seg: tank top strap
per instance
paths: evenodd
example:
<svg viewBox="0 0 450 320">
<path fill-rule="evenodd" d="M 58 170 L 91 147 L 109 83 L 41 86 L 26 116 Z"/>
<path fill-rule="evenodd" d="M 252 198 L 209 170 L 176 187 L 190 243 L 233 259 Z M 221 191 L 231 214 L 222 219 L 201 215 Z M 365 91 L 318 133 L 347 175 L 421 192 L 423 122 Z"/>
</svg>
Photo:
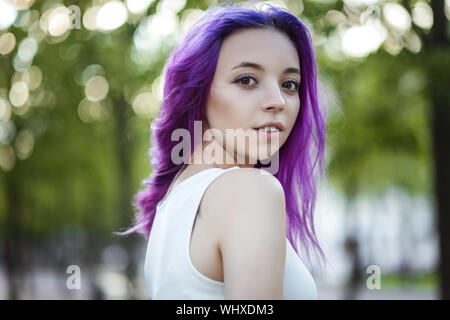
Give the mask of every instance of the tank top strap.
<svg viewBox="0 0 450 320">
<path fill-rule="evenodd" d="M 171 202 L 179 204 L 181 203 L 185 204 L 185 210 L 181 213 L 179 218 L 184 220 L 182 225 L 189 226 L 183 230 L 183 243 L 189 245 L 194 222 L 202 199 L 207 189 L 216 178 L 228 171 L 238 169 L 240 167 L 236 166 L 227 169 L 215 168 L 210 168 L 202 171 L 181 182 L 172 192 L 176 191 L 173 195 Z"/>
<path fill-rule="evenodd" d="M 210 168 L 200 171 L 184 180 L 173 188 L 170 188 L 169 193 L 164 200 L 158 203 L 157 208 L 158 208 L 166 204 L 173 195 L 179 193 L 184 190 L 185 191 L 181 193 L 186 193 L 186 188 L 189 188 L 188 196 L 200 195 L 200 200 L 203 195 L 203 193 L 209 185 L 216 178 L 223 173 L 234 169 L 238 169 L 241 167 L 235 166 L 227 169 L 217 168 Z M 197 189 L 200 188 L 199 192 L 191 189 L 193 188 Z M 202 185 L 204 188 L 203 192 L 201 191 Z M 206 183 L 206 186 L 203 184 Z"/>
</svg>

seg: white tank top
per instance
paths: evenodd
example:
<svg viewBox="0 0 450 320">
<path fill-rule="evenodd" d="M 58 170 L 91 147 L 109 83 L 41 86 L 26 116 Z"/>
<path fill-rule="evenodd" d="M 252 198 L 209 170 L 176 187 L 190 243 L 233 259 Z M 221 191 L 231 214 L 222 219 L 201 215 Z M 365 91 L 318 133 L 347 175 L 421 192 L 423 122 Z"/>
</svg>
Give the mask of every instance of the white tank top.
<svg viewBox="0 0 450 320">
<path fill-rule="evenodd" d="M 209 185 L 218 177 L 225 172 L 240 168 L 236 166 L 228 169 L 214 168 L 208 168 L 191 176 L 180 183 L 171 190 L 168 196 L 162 203 L 158 203 L 155 217 L 148 241 L 144 269 L 144 275 L 150 298 L 155 300 L 159 299 L 168 300 L 224 300 L 224 282 L 213 280 L 200 273 L 194 266 L 190 257 L 190 241 L 196 215 L 203 195 Z M 317 299 L 317 290 L 314 280 L 306 267 L 298 256 L 286 237 L 286 252 L 283 296 L 283 300 Z"/>
</svg>

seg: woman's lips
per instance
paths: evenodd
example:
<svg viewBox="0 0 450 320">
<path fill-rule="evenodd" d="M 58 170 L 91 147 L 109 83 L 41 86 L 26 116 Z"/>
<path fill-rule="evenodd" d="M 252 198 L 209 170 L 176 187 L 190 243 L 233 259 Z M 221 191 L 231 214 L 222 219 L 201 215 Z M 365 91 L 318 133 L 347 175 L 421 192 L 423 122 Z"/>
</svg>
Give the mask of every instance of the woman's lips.
<svg viewBox="0 0 450 320">
<path fill-rule="evenodd" d="M 279 130 L 275 131 L 270 131 L 266 132 L 265 130 L 261 129 L 253 128 L 258 134 L 259 137 L 264 137 L 269 141 L 275 137 L 278 137 L 278 139 L 280 135 L 280 131 Z"/>
</svg>

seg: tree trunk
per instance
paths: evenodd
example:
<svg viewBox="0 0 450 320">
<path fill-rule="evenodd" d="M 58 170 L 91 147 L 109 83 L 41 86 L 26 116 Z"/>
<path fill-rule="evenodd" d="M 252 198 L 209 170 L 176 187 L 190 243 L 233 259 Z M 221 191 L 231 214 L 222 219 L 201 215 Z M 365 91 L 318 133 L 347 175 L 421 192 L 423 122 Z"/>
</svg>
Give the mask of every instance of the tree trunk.
<svg viewBox="0 0 450 320">
<path fill-rule="evenodd" d="M 437 222 L 437 226 L 439 234 L 440 258 L 439 266 L 440 280 L 440 295 L 441 299 L 450 299 L 450 166 L 449 168 L 450 160 L 450 92 L 447 87 L 450 82 L 450 42 L 447 33 L 447 19 L 444 13 L 444 0 L 433 0 L 431 3 L 434 15 L 434 24 L 427 41 L 428 46 L 424 49 L 429 51 L 426 56 L 428 61 L 422 61 L 427 68 L 428 86 L 428 91 L 430 95 L 432 109 L 431 114 L 432 142 L 434 157 L 434 184 L 436 200 Z"/>
</svg>

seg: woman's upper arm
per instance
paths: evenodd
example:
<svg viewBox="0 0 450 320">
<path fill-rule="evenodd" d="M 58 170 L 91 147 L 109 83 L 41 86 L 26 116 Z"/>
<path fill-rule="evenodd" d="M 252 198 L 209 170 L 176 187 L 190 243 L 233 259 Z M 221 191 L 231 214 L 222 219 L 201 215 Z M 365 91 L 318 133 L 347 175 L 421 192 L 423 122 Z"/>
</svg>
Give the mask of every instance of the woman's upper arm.
<svg viewBox="0 0 450 320">
<path fill-rule="evenodd" d="M 222 257 L 224 281 L 225 299 L 282 299 L 286 248 L 286 224 L 285 201 L 283 189 L 275 177 L 261 174 L 259 169 L 240 170 L 239 175 L 234 175 L 233 187 L 225 190 L 219 201 L 221 209 L 222 226 L 219 236 L 219 248 Z"/>
</svg>

